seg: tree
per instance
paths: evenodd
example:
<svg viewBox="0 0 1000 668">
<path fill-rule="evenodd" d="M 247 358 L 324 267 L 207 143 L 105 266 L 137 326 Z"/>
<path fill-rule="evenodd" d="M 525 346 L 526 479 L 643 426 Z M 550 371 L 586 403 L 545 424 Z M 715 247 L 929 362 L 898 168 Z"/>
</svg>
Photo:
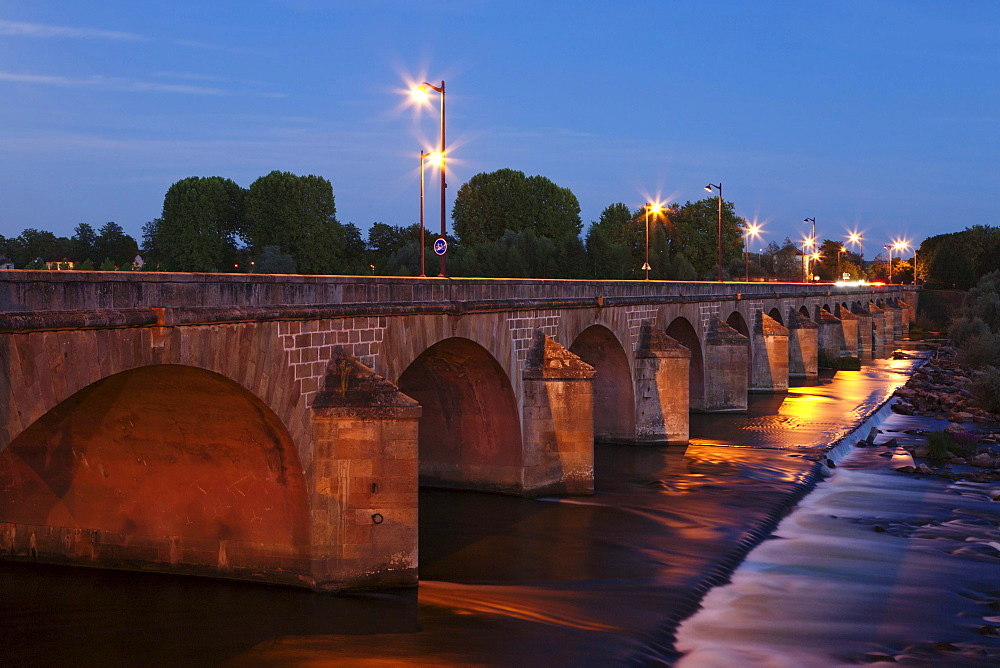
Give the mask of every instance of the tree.
<svg viewBox="0 0 1000 668">
<path fill-rule="evenodd" d="M 10 245 L 12 253 L 11 258 L 17 266 L 26 267 L 44 268 L 44 262 L 53 258 L 59 252 L 59 242 L 56 236 L 51 232 L 38 230 L 33 228 L 27 228 L 16 238 L 11 241 Z"/>
<path fill-rule="evenodd" d="M 569 189 L 560 187 L 545 177 L 539 176 L 526 177 L 523 172 L 510 169 L 501 169 L 494 172 L 476 174 L 459 189 L 452 212 L 453 228 L 461 243 L 470 245 L 499 240 L 507 231 L 520 232 L 530 230 L 540 237 L 558 239 L 571 232 L 578 235 L 582 229 L 579 201 Z"/>
<path fill-rule="evenodd" d="M 291 255 L 285 254 L 281 252 L 280 248 L 274 245 L 263 247 L 261 255 L 255 265 L 258 273 L 265 274 L 292 274 L 296 273 L 296 268 L 294 260 Z"/>
<path fill-rule="evenodd" d="M 108 222 L 98 230 L 94 245 L 95 257 L 104 257 L 120 268 L 130 266 L 138 252 L 138 246 L 134 238 L 126 234 L 120 225 L 114 222 Z"/>
<path fill-rule="evenodd" d="M 623 279 L 632 277 L 630 252 L 625 244 L 613 242 L 604 227 L 593 223 L 588 231 L 586 239 L 586 248 L 590 277 L 601 279 Z"/>
<path fill-rule="evenodd" d="M 687 201 L 683 206 L 676 204 L 669 205 L 667 214 L 671 251 L 683 254 L 702 278 L 715 278 L 717 274 L 719 238 L 718 229 L 718 199 L 707 198 L 696 202 Z M 733 258 L 741 259 L 743 247 L 743 230 L 747 224 L 745 219 L 735 215 L 733 202 L 724 202 L 722 213 L 722 258 L 724 265 Z"/>
<path fill-rule="evenodd" d="M 326 179 L 315 175 L 297 176 L 289 172 L 273 171 L 267 175 L 259 178 L 249 187 L 246 200 L 247 238 L 255 252 L 267 246 L 276 246 L 293 257 L 300 272 L 310 274 L 333 273 L 349 264 L 347 256 L 347 231 L 336 219 L 332 185 Z"/>
<path fill-rule="evenodd" d="M 245 191 L 232 180 L 215 176 L 185 178 L 171 185 L 164 198 L 162 217 L 158 220 L 155 237 L 157 258 L 166 269 L 173 271 L 214 272 L 229 270 L 235 262 L 238 240 L 243 235 Z"/>
<path fill-rule="evenodd" d="M 81 262 L 92 258 L 97 257 L 96 250 L 97 234 L 93 228 L 89 223 L 81 223 L 74 229 L 74 235 L 71 239 L 72 245 L 72 252 L 71 256 L 75 262 Z"/>
</svg>

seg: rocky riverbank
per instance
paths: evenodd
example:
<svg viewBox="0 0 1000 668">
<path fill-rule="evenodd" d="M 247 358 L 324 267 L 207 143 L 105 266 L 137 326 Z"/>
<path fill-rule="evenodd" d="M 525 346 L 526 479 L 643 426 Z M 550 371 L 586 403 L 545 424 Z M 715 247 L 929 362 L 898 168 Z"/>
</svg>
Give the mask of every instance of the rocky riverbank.
<svg viewBox="0 0 1000 668">
<path fill-rule="evenodd" d="M 892 406 L 893 411 L 902 415 L 916 415 L 950 422 L 940 430 L 906 430 L 908 434 L 925 436 L 926 443 L 898 445 L 895 438 L 875 444 L 875 433 L 868 439 L 859 443 L 859 447 L 878 445 L 885 448 L 888 457 L 896 447 L 911 453 L 915 464 L 896 468 L 898 472 L 921 475 L 934 475 L 949 479 L 983 482 L 1000 480 L 1000 417 L 972 405 L 971 383 L 981 372 L 955 361 L 956 348 L 944 343 L 934 345 L 932 355 L 925 364 L 916 370 L 908 382 L 894 393 L 897 399 Z"/>
</svg>

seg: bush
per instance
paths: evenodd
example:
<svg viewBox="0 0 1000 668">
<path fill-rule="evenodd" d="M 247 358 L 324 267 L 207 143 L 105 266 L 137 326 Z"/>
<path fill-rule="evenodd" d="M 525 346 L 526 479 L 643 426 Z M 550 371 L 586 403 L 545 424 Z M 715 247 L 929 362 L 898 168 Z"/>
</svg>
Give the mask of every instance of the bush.
<svg viewBox="0 0 1000 668">
<path fill-rule="evenodd" d="M 947 432 L 942 431 L 927 432 L 926 435 L 929 447 L 928 458 L 934 460 L 943 460 L 951 457 L 950 448 L 954 443 L 951 437 Z"/>
<path fill-rule="evenodd" d="M 965 364 L 977 368 L 1000 364 L 1000 334 L 987 331 L 980 335 L 965 339 L 960 346 L 956 356 L 956 361 L 961 364 Z"/>
<path fill-rule="evenodd" d="M 1000 369 L 994 366 L 987 366 L 983 374 L 974 379 L 970 388 L 974 405 L 991 413 L 1000 413 Z"/>
<path fill-rule="evenodd" d="M 978 438 L 973 432 L 967 431 L 952 432 L 942 431 L 926 432 L 929 449 L 927 457 L 933 460 L 944 460 L 956 456 L 971 458 L 976 454 L 978 447 Z"/>
<path fill-rule="evenodd" d="M 858 358 L 850 356 L 840 357 L 829 357 L 820 351 L 818 355 L 818 367 L 838 370 L 842 370 L 857 371 L 861 369 L 861 362 Z"/>
<path fill-rule="evenodd" d="M 952 340 L 956 346 L 961 347 L 968 341 L 990 334 L 991 330 L 981 318 L 976 317 L 958 317 L 948 326 L 948 335 Z"/>
</svg>

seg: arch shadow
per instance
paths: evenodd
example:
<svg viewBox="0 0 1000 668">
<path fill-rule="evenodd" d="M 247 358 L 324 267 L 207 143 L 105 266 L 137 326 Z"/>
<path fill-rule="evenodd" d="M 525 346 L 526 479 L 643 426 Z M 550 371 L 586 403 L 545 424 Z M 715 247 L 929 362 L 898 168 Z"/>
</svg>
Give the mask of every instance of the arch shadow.
<svg viewBox="0 0 1000 668">
<path fill-rule="evenodd" d="M 632 439 L 636 435 L 634 382 L 625 350 L 613 332 L 603 325 L 592 325 L 578 335 L 569 350 L 595 369 L 596 373 L 593 380 L 594 408 L 593 414 L 595 439 L 602 440 Z"/>
<path fill-rule="evenodd" d="M 691 351 L 689 378 L 689 399 L 691 408 L 698 408 L 704 405 L 704 359 L 700 341 L 696 331 L 689 321 L 682 316 L 674 319 L 665 330 L 666 334 Z"/>
<path fill-rule="evenodd" d="M 483 347 L 469 339 L 453 337 L 438 342 L 421 353 L 400 375 L 398 385 L 400 391 L 418 401 L 423 407 L 419 428 L 420 483 L 426 486 L 516 492 L 522 487 L 522 436 L 516 401 L 509 378 L 497 360 Z"/>
<path fill-rule="evenodd" d="M 204 574 L 227 576 L 217 569 L 263 569 L 283 558 L 289 574 L 308 572 L 311 526 L 307 489 L 297 451 L 285 426 L 270 408 L 240 385 L 212 371 L 179 365 L 152 365 L 124 371 L 95 382 L 67 398 L 18 435 L 0 457 L 0 521 L 26 526 L 74 528 L 76 539 L 63 543 L 63 555 L 109 567 L 130 561 L 166 565 L 162 570 L 208 569 Z"/>
</svg>

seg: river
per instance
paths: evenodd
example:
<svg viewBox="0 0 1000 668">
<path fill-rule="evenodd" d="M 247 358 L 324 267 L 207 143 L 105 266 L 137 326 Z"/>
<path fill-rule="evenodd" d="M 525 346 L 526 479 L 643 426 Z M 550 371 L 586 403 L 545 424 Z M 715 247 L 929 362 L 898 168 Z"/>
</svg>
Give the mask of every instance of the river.
<svg viewBox="0 0 1000 668">
<path fill-rule="evenodd" d="M 731 608 L 732 599 L 717 600 L 733 570 L 815 483 L 814 456 L 861 424 L 904 380 L 912 362 L 878 360 L 858 372 L 843 372 L 792 388 L 786 396 L 753 395 L 747 415 L 693 415 L 689 447 L 598 445 L 595 453 L 596 495 L 587 497 L 528 499 L 424 489 L 420 498 L 420 587 L 416 590 L 338 596 L 250 584 L 155 575 L 0 563 L 0 659 L 20 665 L 319 665 L 650 665 L 682 661 L 690 665 L 733 665 L 725 651 L 751 652 L 740 656 L 789 657 L 788 666 L 811 646 L 740 645 L 747 637 L 778 636 L 797 619 Z M 769 631 L 748 627 L 745 638 L 706 623 L 693 633 L 685 624 L 675 647 L 677 624 L 696 611 L 705 592 L 710 592 L 703 613 L 729 629 L 728 614 L 773 623 Z M 831 633 L 856 608 L 849 600 L 828 606 Z M 822 483 L 801 507 L 810 507 L 838 485 L 844 467 L 836 469 L 835 484 Z M 876 543 L 860 561 L 878 564 L 893 558 Z M 868 643 L 856 657 L 886 645 L 866 621 Z M 816 561 L 817 547 L 808 545 L 790 564 Z M 758 586 L 767 586 L 769 566 L 757 569 Z M 824 620 L 818 618 L 810 627 L 823 639 Z M 913 625 L 917 641 L 937 640 L 921 633 L 923 626 Z M 735 586 L 755 560 L 737 572 Z M 888 500 L 903 513 L 906 502 Z M 768 540 L 758 550 L 788 540 Z M 938 605 L 929 593 L 923 604 Z"/>
</svg>

